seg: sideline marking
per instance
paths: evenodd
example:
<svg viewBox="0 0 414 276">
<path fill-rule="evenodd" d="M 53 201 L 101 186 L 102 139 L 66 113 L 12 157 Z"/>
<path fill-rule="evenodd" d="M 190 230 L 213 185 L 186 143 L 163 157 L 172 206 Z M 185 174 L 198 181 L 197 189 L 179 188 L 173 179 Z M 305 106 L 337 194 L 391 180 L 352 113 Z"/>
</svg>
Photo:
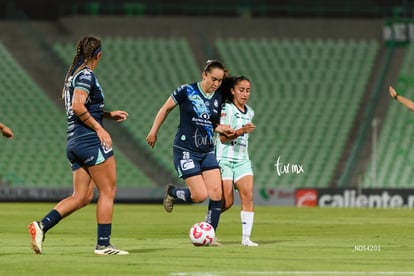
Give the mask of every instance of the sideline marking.
<svg viewBox="0 0 414 276">
<path fill-rule="evenodd" d="M 175 276 L 206 276 L 225 275 L 229 275 L 227 274 L 234 275 L 414 275 L 414 271 L 401 272 L 383 271 L 362 272 L 352 271 L 347 272 L 345 271 L 266 271 L 251 271 L 237 272 L 229 271 L 227 272 L 178 272 L 170 273 L 170 275 Z"/>
</svg>

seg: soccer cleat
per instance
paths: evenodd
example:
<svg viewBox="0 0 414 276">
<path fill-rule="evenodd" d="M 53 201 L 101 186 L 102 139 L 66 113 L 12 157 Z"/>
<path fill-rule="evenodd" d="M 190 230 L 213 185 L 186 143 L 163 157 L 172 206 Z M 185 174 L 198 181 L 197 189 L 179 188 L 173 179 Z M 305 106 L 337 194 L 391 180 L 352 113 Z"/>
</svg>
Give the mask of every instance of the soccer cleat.
<svg viewBox="0 0 414 276">
<path fill-rule="evenodd" d="M 94 251 L 95 254 L 98 255 L 129 255 L 129 252 L 127 251 L 122 250 L 114 248 L 112 245 L 105 246 L 101 246 L 97 245 Z"/>
<path fill-rule="evenodd" d="M 244 246 L 251 247 L 249 246 L 255 247 L 260 245 L 256 243 L 251 241 L 252 240 L 246 240 L 241 242 L 242 246 Z"/>
<path fill-rule="evenodd" d="M 166 186 L 166 191 L 165 196 L 163 200 L 163 204 L 164 208 L 167 212 L 172 212 L 174 204 L 174 202 L 175 198 L 170 195 L 169 196 L 169 191 L 174 188 L 174 186 L 170 184 Z"/>
<path fill-rule="evenodd" d="M 31 236 L 31 241 L 32 247 L 36 254 L 41 254 L 42 252 L 42 244 L 44 240 L 45 235 L 42 229 L 41 223 L 37 221 L 33 221 L 28 227 L 29 228 L 29 232 Z"/>
</svg>

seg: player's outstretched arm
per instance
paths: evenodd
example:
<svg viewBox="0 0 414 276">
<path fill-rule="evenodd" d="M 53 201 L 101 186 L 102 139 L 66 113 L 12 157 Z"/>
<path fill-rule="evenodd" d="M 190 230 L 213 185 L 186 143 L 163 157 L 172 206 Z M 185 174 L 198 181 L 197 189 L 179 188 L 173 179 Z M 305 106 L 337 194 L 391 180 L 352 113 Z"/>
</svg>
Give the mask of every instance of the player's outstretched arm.
<svg viewBox="0 0 414 276">
<path fill-rule="evenodd" d="M 389 86 L 389 93 L 391 97 L 392 97 L 399 102 L 405 106 L 409 109 L 413 111 L 414 111 L 414 102 L 409 99 L 405 97 L 400 95 L 392 86 Z"/>
<path fill-rule="evenodd" d="M 129 115 L 126 111 L 116 110 L 117 111 L 105 112 L 104 113 L 104 118 L 117 121 L 117 122 L 121 122 L 126 120 L 127 119 Z"/>
<path fill-rule="evenodd" d="M 160 109 L 157 114 L 155 118 L 151 129 L 148 134 L 146 138 L 147 143 L 153 148 L 155 145 L 157 139 L 157 135 L 158 131 L 170 112 L 174 109 L 177 104 L 174 101 L 170 96 Z"/>
</svg>

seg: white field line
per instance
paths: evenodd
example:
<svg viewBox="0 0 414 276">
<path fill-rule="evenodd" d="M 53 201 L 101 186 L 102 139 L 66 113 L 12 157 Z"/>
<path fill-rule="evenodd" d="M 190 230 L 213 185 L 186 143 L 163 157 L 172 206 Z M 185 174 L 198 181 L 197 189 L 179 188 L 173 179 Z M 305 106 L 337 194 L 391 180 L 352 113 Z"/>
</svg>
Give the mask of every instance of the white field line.
<svg viewBox="0 0 414 276">
<path fill-rule="evenodd" d="M 391 275 L 395 276 L 402 275 L 414 275 L 414 271 L 399 272 L 393 271 L 372 271 L 368 272 L 348 271 L 253 271 L 233 272 L 227 271 L 229 272 L 215 272 L 176 272 L 168 274 L 174 276 L 210 276 L 233 275 L 259 275 L 257 276 L 264 275 Z"/>
</svg>

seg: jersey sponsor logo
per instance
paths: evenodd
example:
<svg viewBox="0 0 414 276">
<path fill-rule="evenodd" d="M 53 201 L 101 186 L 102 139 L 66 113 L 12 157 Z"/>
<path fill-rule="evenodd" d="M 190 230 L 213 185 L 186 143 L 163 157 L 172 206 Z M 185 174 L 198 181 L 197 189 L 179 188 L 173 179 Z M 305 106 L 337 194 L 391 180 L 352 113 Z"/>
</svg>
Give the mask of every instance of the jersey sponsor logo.
<svg viewBox="0 0 414 276">
<path fill-rule="evenodd" d="M 200 119 L 201 118 L 207 120 L 210 118 L 210 113 L 208 108 L 206 104 L 209 102 L 204 102 L 199 95 L 189 95 L 189 98 L 192 103 L 193 107 L 193 109 Z"/>
<path fill-rule="evenodd" d="M 231 146 L 235 146 L 237 145 L 241 147 L 245 147 L 247 146 L 246 142 L 241 140 L 242 139 L 238 139 L 238 140 L 231 141 L 230 144 Z M 243 136 L 245 135 L 247 134 L 243 134 Z"/>
<path fill-rule="evenodd" d="M 199 115 L 202 119 L 207 120 L 211 117 L 210 116 L 208 113 L 203 113 Z"/>
<path fill-rule="evenodd" d="M 191 169 L 195 167 L 194 162 L 192 159 L 183 159 L 185 160 L 180 160 L 180 164 L 182 171 L 185 171 Z"/>
<path fill-rule="evenodd" d="M 173 92 L 173 95 L 175 96 L 183 90 L 183 89 L 188 85 L 184 84 L 180 86 Z"/>
<path fill-rule="evenodd" d="M 79 80 L 86 80 L 91 81 L 92 79 L 92 75 L 90 73 L 86 73 L 84 74 L 83 74 L 79 76 Z"/>
<path fill-rule="evenodd" d="M 86 164 L 92 161 L 92 159 L 93 161 L 95 157 L 93 156 L 92 156 L 88 157 L 88 158 L 84 160 L 85 165 Z"/>
<path fill-rule="evenodd" d="M 103 152 L 106 154 L 112 151 L 112 147 L 110 147 L 102 146 Z"/>
<path fill-rule="evenodd" d="M 180 161 L 181 170 L 183 171 L 191 169 L 195 167 L 194 162 L 191 158 L 190 160 L 190 153 L 187 151 L 183 151 L 183 156 L 181 160 Z"/>
</svg>

